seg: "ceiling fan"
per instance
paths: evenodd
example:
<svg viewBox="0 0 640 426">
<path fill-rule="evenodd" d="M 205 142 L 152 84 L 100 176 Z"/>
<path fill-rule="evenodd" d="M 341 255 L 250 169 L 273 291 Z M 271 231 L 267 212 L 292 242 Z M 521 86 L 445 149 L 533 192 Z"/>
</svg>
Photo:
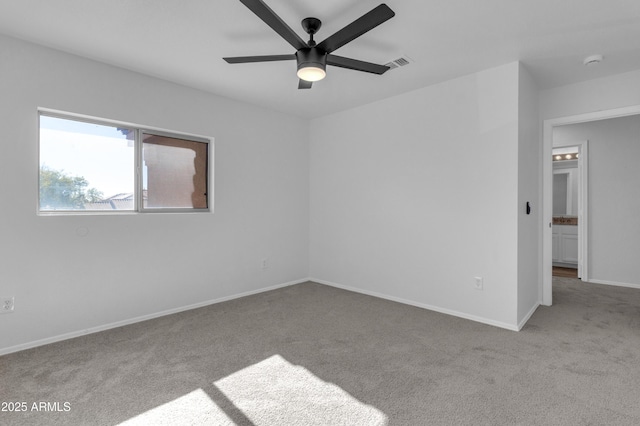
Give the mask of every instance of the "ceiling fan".
<svg viewBox="0 0 640 426">
<path fill-rule="evenodd" d="M 395 13 L 385 4 L 381 4 L 367 13 L 346 26 L 318 44 L 314 41 L 314 36 L 321 27 L 321 20 L 311 17 L 302 20 L 302 27 L 311 38 L 307 43 L 301 38 L 272 10 L 261 0 L 239 0 L 296 49 L 296 53 L 292 54 L 258 56 L 228 57 L 222 59 L 231 64 L 241 63 L 297 60 L 297 75 L 299 79 L 298 89 L 310 89 L 313 82 L 323 79 L 326 75 L 326 65 L 334 66 L 381 75 L 390 67 L 334 55 L 334 51 L 393 17 Z"/>
</svg>

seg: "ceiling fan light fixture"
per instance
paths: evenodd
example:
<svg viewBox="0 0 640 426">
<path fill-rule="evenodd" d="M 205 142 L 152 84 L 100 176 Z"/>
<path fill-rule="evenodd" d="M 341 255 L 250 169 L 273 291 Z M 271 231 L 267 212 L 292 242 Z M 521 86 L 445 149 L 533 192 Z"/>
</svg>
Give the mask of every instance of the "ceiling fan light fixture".
<svg viewBox="0 0 640 426">
<path fill-rule="evenodd" d="M 325 78 L 326 74 L 326 70 L 318 66 L 306 66 L 297 70 L 297 76 L 301 79 L 306 81 L 313 82 L 321 80 Z M 320 63 L 316 65 L 321 65 Z"/>
<path fill-rule="evenodd" d="M 310 37 L 309 42 L 305 41 L 294 31 L 262 0 L 239 0 L 244 5 L 277 33 L 296 50 L 296 54 L 284 55 L 270 55 L 235 57 L 226 57 L 222 59 L 231 64 L 257 62 L 283 61 L 296 59 L 297 65 L 298 89 L 310 89 L 313 82 L 321 80 L 326 77 L 326 65 L 381 75 L 388 71 L 391 67 L 334 55 L 331 53 L 395 16 L 394 12 L 384 3 L 379 5 L 317 44 L 314 37 L 323 23 L 318 19 L 313 17 L 304 18 L 301 23 L 304 30 Z"/>
<path fill-rule="evenodd" d="M 297 61 L 297 75 L 300 79 L 311 82 L 322 80 L 326 75 L 326 53 L 321 53 L 317 48 L 303 48 L 296 53 Z"/>
</svg>

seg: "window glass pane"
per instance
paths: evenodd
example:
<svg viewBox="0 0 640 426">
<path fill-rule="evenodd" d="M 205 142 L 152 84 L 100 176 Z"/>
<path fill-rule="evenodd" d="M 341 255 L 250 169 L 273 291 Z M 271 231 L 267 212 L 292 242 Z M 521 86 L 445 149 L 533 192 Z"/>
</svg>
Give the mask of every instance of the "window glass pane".
<svg viewBox="0 0 640 426">
<path fill-rule="evenodd" d="M 130 129 L 41 115 L 40 120 L 40 146 L 39 203 L 41 211 L 69 210 L 135 210 L 134 193 L 135 181 L 134 172 L 135 152 L 134 131 Z"/>
<path fill-rule="evenodd" d="M 143 164 L 142 182 L 143 192 L 143 207 L 148 209 L 159 208 L 179 208 L 208 209 L 207 190 L 207 172 L 208 144 L 206 143 L 147 133 L 143 133 L 143 146 L 142 150 Z"/>
</svg>

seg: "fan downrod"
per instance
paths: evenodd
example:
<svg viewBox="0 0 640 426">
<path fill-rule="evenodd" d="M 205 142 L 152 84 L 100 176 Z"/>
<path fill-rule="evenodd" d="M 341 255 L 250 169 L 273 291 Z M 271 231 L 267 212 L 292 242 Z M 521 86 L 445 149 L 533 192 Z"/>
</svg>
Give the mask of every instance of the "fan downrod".
<svg viewBox="0 0 640 426">
<path fill-rule="evenodd" d="M 322 24 L 320 20 L 316 18 L 312 17 L 304 18 L 301 23 L 303 28 L 305 32 L 309 34 L 310 37 L 309 46 L 314 47 L 316 43 L 313 39 L 314 34 L 316 34 L 320 28 Z"/>
</svg>

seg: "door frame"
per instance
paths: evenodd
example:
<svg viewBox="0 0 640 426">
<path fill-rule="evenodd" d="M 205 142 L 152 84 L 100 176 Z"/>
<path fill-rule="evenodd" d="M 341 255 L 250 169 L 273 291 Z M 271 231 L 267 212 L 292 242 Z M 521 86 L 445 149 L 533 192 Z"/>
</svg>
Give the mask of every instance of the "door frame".
<svg viewBox="0 0 640 426">
<path fill-rule="evenodd" d="M 552 177 L 553 173 L 552 162 L 553 136 L 553 128 L 557 126 L 581 123 L 640 114 L 640 105 L 625 107 L 545 120 L 543 122 L 542 195 L 542 221 L 541 225 L 542 241 L 542 273 L 541 304 L 548 306 L 552 305 L 552 227 Z M 588 271 L 581 271 L 588 276 Z"/>
</svg>

